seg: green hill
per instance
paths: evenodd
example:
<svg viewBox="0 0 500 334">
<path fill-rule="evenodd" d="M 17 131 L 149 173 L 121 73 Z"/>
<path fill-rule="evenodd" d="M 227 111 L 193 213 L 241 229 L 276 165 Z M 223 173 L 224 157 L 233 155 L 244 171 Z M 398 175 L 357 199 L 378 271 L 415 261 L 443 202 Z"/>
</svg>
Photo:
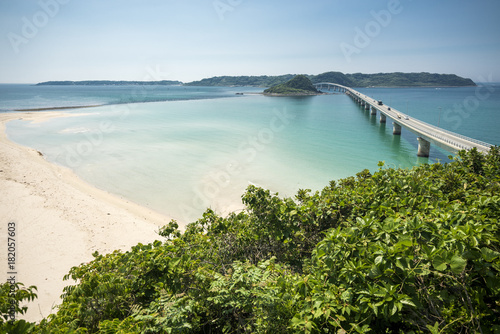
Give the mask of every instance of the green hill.
<svg viewBox="0 0 500 334">
<path fill-rule="evenodd" d="M 276 85 L 268 89 L 264 90 L 264 94 L 269 95 L 316 95 L 320 93 L 313 85 L 310 79 L 303 75 L 298 75 L 293 78 L 285 83 Z"/>
<path fill-rule="evenodd" d="M 318 75 L 312 76 L 310 76 L 311 81 L 314 83 L 326 82 L 340 84 L 348 87 L 352 87 L 356 86 L 354 81 L 347 75 L 340 72 L 335 72 L 331 71 L 333 72 L 326 72 Z"/>
<path fill-rule="evenodd" d="M 462 86 L 475 86 L 476 84 L 470 79 L 463 78 L 453 74 L 440 74 L 423 72 L 421 73 L 408 73 L 397 72 L 393 73 L 361 74 L 363 73 L 347 74 L 346 76 L 352 83 L 351 87 L 424 87 L 447 86 L 455 87 Z"/>
<path fill-rule="evenodd" d="M 423 87 L 440 86 L 445 87 L 474 86 L 476 85 L 471 79 L 463 78 L 453 74 L 442 74 L 422 72 L 420 73 L 404 73 L 400 72 L 390 73 L 362 74 L 362 73 L 347 74 L 331 71 L 316 75 L 305 75 L 312 83 L 327 82 L 335 83 L 350 87 Z M 199 81 L 195 81 L 184 84 L 190 86 L 246 86 L 269 87 L 287 82 L 294 77 L 293 73 L 279 76 L 224 76 L 208 78 Z"/>
<path fill-rule="evenodd" d="M 66 86 L 82 85 L 87 86 L 105 86 L 114 85 L 118 86 L 131 85 L 180 85 L 183 83 L 179 81 L 166 80 L 158 81 L 121 81 L 99 80 L 89 80 L 85 81 L 50 81 L 38 83 L 35 85 L 38 86 L 49 85 Z"/>
<path fill-rule="evenodd" d="M 423 72 L 419 73 L 404 73 L 400 72 L 390 73 L 362 74 L 364 73 L 345 74 L 341 72 L 331 71 L 316 75 L 305 75 L 312 83 L 327 82 L 335 83 L 350 87 L 418 87 L 445 86 L 449 87 L 470 86 L 477 86 L 471 79 L 463 78 L 453 74 L 440 74 Z M 277 76 L 219 76 L 186 83 L 183 85 L 190 86 L 244 86 L 269 87 L 285 83 L 297 76 L 293 74 L 286 74 Z M 94 86 L 99 85 L 179 85 L 184 83 L 177 81 L 166 80 L 160 81 L 120 81 L 98 80 L 92 80 L 88 81 L 51 81 L 39 83 L 36 85 L 90 85 Z"/>
<path fill-rule="evenodd" d="M 283 83 L 293 78 L 295 76 L 292 74 L 285 74 L 287 75 L 273 76 L 269 76 L 265 75 L 261 76 L 220 76 L 202 79 L 202 80 L 190 82 L 185 84 L 187 86 L 246 86 L 265 87 L 269 87 L 278 84 Z"/>
</svg>

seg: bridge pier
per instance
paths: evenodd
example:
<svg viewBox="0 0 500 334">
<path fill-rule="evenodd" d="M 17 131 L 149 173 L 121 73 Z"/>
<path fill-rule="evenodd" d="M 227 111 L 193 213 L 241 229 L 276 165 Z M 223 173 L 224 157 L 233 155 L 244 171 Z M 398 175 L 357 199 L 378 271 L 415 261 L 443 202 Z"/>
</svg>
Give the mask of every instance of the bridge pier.
<svg viewBox="0 0 500 334">
<path fill-rule="evenodd" d="M 417 138 L 418 142 L 418 149 L 417 156 L 422 157 L 429 157 L 430 149 L 430 142 L 420 137 Z"/>
<path fill-rule="evenodd" d="M 374 115 L 378 114 L 377 113 L 377 109 L 373 107 L 371 107 L 371 113 L 369 114 Z"/>
<path fill-rule="evenodd" d="M 393 122 L 393 135 L 401 135 L 401 125 L 397 124 L 399 123 Z"/>
<path fill-rule="evenodd" d="M 418 137 L 418 150 L 417 155 L 420 157 L 428 157 L 430 150 L 430 142 L 436 140 L 437 145 L 454 153 L 460 148 L 471 147 L 476 147 L 483 152 L 487 152 L 492 145 L 487 143 L 482 142 L 451 133 L 443 134 L 433 131 L 437 128 L 426 124 L 416 125 L 413 129 L 407 121 L 400 120 L 404 125 L 409 127 L 413 133 L 424 135 L 426 139 L 422 137 Z M 327 89 L 344 93 L 350 97 L 353 102 L 363 107 L 364 110 L 369 110 L 373 103 L 371 98 L 353 89 L 338 84 L 330 83 L 316 83 L 315 86 L 321 89 L 326 85 Z M 377 110 L 380 111 L 380 123 L 386 123 L 388 117 L 393 121 L 393 135 L 401 135 L 401 131 L 402 125 L 393 118 L 394 112 L 400 118 L 397 114 L 397 109 L 387 114 L 383 114 L 381 110 L 377 109 L 375 101 L 375 108 L 371 110 L 371 115 L 376 115 Z M 458 141 L 468 143 L 466 144 L 457 144 Z M 369 122 L 375 123 L 372 117 Z M 382 126 L 379 128 L 383 129 L 386 127 Z"/>
</svg>

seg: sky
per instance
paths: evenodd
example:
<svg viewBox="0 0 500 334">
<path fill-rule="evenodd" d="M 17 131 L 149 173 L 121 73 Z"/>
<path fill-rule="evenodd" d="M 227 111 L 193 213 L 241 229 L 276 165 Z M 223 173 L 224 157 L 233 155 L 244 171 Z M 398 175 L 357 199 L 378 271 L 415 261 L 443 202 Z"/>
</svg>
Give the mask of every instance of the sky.
<svg viewBox="0 0 500 334">
<path fill-rule="evenodd" d="M 339 71 L 344 73 L 421 72 L 456 74 L 477 81 L 500 81 L 500 0 L 310 0 L 33 0 L 0 0 L 0 83 L 34 83 L 53 80 L 176 80 L 188 82 L 214 76 L 239 75 L 318 74 L 329 71 Z"/>
</svg>

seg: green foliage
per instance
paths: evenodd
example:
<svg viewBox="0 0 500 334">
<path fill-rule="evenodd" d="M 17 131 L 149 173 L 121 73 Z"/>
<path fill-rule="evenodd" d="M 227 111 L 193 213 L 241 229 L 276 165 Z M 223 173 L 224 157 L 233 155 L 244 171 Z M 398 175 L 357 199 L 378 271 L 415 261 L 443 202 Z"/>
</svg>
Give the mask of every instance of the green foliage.
<svg viewBox="0 0 500 334">
<path fill-rule="evenodd" d="M 423 165 L 410 169 L 381 168 L 372 175 L 368 170 L 330 184 L 319 193 L 301 189 L 294 198 L 281 198 L 264 189 L 250 186 L 242 198 L 247 210 L 222 217 L 210 210 L 181 233 L 175 220 L 158 232 L 165 239 L 148 245 L 139 244 L 126 253 L 96 254 L 92 262 L 73 268 L 67 277 L 77 283 L 66 288 L 58 312 L 37 326 L 33 332 L 47 333 L 341 333 L 500 333 L 500 191 L 500 149 L 494 146 L 486 156 L 476 151 L 460 152 L 455 160 L 447 164 Z"/>
<path fill-rule="evenodd" d="M 228 87 L 233 86 L 248 86 L 267 87 L 283 83 L 293 78 L 295 76 L 291 74 L 276 76 L 219 76 L 210 78 L 206 78 L 199 81 L 190 82 L 184 85 L 191 86 L 224 86 Z"/>
<path fill-rule="evenodd" d="M 470 79 L 463 78 L 452 74 L 439 74 L 423 72 L 419 73 L 406 73 L 396 72 L 394 73 L 388 73 L 366 74 L 357 73 L 353 74 L 347 74 L 346 77 L 353 82 L 353 87 L 370 87 L 374 86 L 383 87 L 413 87 L 438 86 L 475 86 L 476 84 Z"/>
<path fill-rule="evenodd" d="M 24 320 L 17 320 L 16 317 L 25 313 L 27 310 L 27 306 L 19 306 L 25 301 L 33 301 L 37 296 L 35 292 L 37 289 L 33 286 L 24 289 L 24 284 L 17 282 L 13 283 L 7 282 L 0 284 L 0 333 L 8 333 L 17 334 L 28 333 L 35 325 Z"/>
<path fill-rule="evenodd" d="M 335 83 L 346 86 L 351 87 L 356 87 L 355 83 L 351 78 L 350 79 L 348 73 L 347 75 L 340 72 L 327 72 L 314 76 L 310 76 L 311 81 L 314 83 L 319 83 L 324 82 Z"/>
<path fill-rule="evenodd" d="M 99 80 L 89 80 L 85 81 L 48 81 L 35 84 L 38 86 L 43 85 L 56 85 L 60 86 L 61 85 L 66 86 L 71 85 L 69 86 L 76 85 L 94 86 L 113 85 L 120 85 L 118 86 L 127 85 L 179 85 L 183 83 L 179 81 L 164 80 L 158 81 L 121 81 Z"/>
<path fill-rule="evenodd" d="M 314 87 L 310 80 L 304 75 L 298 75 L 290 80 L 284 83 L 276 85 L 264 90 L 264 94 L 294 95 L 304 95 L 319 94 L 318 90 Z"/>
<path fill-rule="evenodd" d="M 335 83 L 350 87 L 407 87 L 411 86 L 415 87 L 438 86 L 475 86 L 476 84 L 470 79 L 463 78 L 452 74 L 418 73 L 403 73 L 399 72 L 391 73 L 363 74 L 361 73 L 347 74 L 332 71 L 316 75 L 306 75 L 314 83 L 326 82 Z M 248 86 L 269 87 L 282 84 L 292 79 L 295 75 L 289 74 L 278 76 L 223 76 L 208 78 L 198 81 L 187 83 L 184 85 L 193 86 Z"/>
</svg>

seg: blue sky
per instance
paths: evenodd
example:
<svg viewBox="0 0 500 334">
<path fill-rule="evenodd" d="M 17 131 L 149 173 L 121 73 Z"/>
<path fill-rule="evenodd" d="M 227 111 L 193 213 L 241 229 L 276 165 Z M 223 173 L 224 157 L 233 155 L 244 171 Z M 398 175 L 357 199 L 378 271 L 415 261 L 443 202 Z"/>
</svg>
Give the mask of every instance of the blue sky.
<svg viewBox="0 0 500 334">
<path fill-rule="evenodd" d="M 340 71 L 345 73 L 412 72 L 452 73 L 479 81 L 483 79 L 500 81 L 500 0 L 356 0 L 352 1 L 340 0 L 114 0 L 0 0 L 0 83 L 32 83 L 51 80 L 176 80 L 187 82 L 218 75 L 275 75 L 291 73 L 319 74 L 328 71 Z"/>
</svg>

